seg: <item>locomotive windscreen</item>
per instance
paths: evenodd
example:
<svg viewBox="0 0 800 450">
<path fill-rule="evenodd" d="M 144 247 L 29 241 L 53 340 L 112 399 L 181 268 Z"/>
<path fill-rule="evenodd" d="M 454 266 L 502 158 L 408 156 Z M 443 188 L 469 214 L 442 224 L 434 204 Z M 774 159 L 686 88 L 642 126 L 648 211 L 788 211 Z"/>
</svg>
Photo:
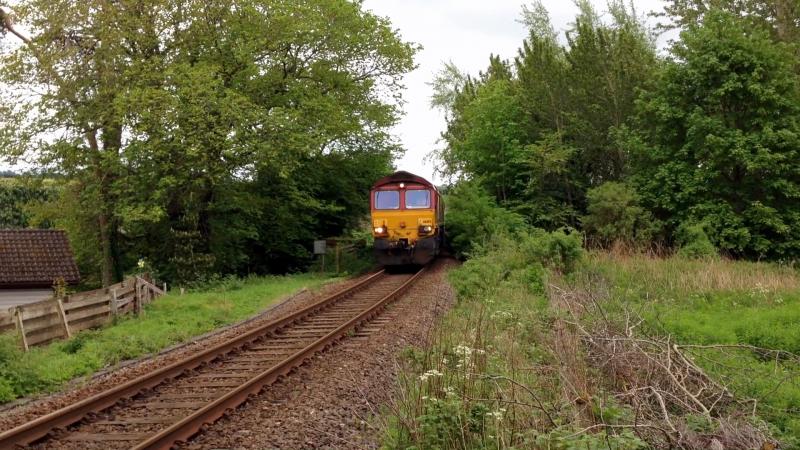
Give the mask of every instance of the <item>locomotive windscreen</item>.
<svg viewBox="0 0 800 450">
<path fill-rule="evenodd" d="M 426 190 L 408 190 L 405 194 L 405 198 L 406 208 L 413 209 L 430 208 L 430 191 Z"/>
<path fill-rule="evenodd" d="M 399 191 L 377 191 L 375 194 L 375 209 L 400 209 L 400 195 Z"/>
</svg>

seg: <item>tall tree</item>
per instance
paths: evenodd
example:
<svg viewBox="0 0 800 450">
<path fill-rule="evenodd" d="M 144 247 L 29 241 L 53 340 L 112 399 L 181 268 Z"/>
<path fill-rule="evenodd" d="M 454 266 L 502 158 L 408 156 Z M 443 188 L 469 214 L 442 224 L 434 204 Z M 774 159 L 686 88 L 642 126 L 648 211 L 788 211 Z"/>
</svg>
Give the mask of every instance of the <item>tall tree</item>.
<svg viewBox="0 0 800 450">
<path fill-rule="evenodd" d="M 0 152 L 6 159 L 32 155 L 39 164 L 56 166 L 81 183 L 80 195 L 96 217 L 97 242 L 103 255 L 102 278 L 104 285 L 148 251 L 142 245 L 151 245 L 167 271 L 180 278 L 198 276 L 205 272 L 230 270 L 247 253 L 243 239 L 224 240 L 226 234 L 255 238 L 259 213 L 243 194 L 260 174 L 272 174 L 271 183 L 282 183 L 299 172 L 307 158 L 328 154 L 341 146 L 370 144 L 387 171 L 386 152 L 395 149 L 384 131 L 398 118 L 399 77 L 413 67 L 414 47 L 400 40 L 387 21 L 363 10 L 360 3 L 343 0 L 299 1 L 282 0 L 242 1 L 225 0 L 201 1 L 126 0 L 121 2 L 57 0 L 25 0 L 19 6 L 20 18 L 34 34 L 27 45 L 1 53 L 0 81 L 12 86 L 5 93 L 3 121 L 15 125 L 3 128 L 7 138 L 0 142 Z M 235 257 L 215 258 L 221 242 L 238 242 Z M 313 200 L 313 191 L 300 190 L 307 201 Z M 27 96 L 29 89 L 39 90 L 41 95 Z"/>
<path fill-rule="evenodd" d="M 477 180 L 502 203 L 527 217 L 533 224 L 553 229 L 566 225 L 577 226 L 585 205 L 585 191 L 606 181 L 619 180 L 625 176 L 628 166 L 627 154 L 615 143 L 613 130 L 625 123 L 633 111 L 636 92 L 652 75 L 656 62 L 653 40 L 633 10 L 618 2 L 611 2 L 611 20 L 608 24 L 600 20 L 588 1 L 581 1 L 579 14 L 573 27 L 567 34 L 567 46 L 561 44 L 540 1 L 523 9 L 523 22 L 529 26 L 529 34 L 513 64 L 504 65 L 498 58 L 491 59 L 489 69 L 474 79 L 451 75 L 455 88 L 444 89 L 438 81 L 436 99 L 447 99 L 448 129 L 443 135 L 446 147 L 437 154 L 451 173 Z"/>
<path fill-rule="evenodd" d="M 771 40 L 766 31 L 751 28 L 748 20 L 727 12 L 710 9 L 699 24 L 689 25 L 673 49 L 674 59 L 668 63 L 654 90 L 641 99 L 635 127 L 639 130 L 629 142 L 639 152 L 635 178 L 645 201 L 659 217 L 675 227 L 686 222 L 703 222 L 717 246 L 734 254 L 755 257 L 797 257 L 800 253 L 800 154 L 800 80 L 793 69 L 790 47 Z"/>
<path fill-rule="evenodd" d="M 700 23 L 709 11 L 716 9 L 725 10 L 746 20 L 753 25 L 764 27 L 770 31 L 774 37 L 783 42 L 790 43 L 796 43 L 800 37 L 800 0 L 672 0 L 665 8 L 664 16 L 671 18 L 671 23 L 662 25 L 667 28 L 687 26 Z"/>
</svg>

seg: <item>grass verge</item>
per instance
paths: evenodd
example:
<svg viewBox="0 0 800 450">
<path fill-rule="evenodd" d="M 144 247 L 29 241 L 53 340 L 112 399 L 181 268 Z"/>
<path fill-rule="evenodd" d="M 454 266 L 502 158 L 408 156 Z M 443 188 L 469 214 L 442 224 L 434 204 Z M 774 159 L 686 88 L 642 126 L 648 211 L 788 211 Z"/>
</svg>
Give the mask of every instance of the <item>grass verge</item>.
<svg viewBox="0 0 800 450">
<path fill-rule="evenodd" d="M 664 259 L 596 253 L 587 254 L 576 264 L 579 254 L 567 237 L 536 232 L 532 235 L 496 236 L 449 276 L 459 301 L 439 326 L 428 348 L 406 350 L 402 361 L 399 396 L 386 414 L 384 448 L 490 449 L 513 448 L 559 449 L 720 448 L 732 449 L 773 448 L 797 448 L 798 384 L 800 373 L 796 358 L 800 277 L 795 269 L 776 265 L 729 261 L 724 259 L 694 260 L 677 257 Z"/>
<path fill-rule="evenodd" d="M 0 402 L 7 402 L 16 398 L 38 393 L 55 391 L 74 378 L 92 374 L 103 368 L 116 364 L 120 361 L 154 353 L 219 327 L 247 318 L 274 303 L 282 297 L 306 287 L 313 288 L 320 286 L 327 278 L 318 275 L 305 274 L 299 275 L 250 278 L 242 280 L 229 279 L 215 287 L 203 292 L 190 292 L 185 295 L 169 294 L 146 306 L 143 315 L 139 317 L 127 316 L 104 328 L 82 332 L 68 340 L 56 342 L 24 352 L 20 349 L 15 335 L 0 335 Z"/>
<path fill-rule="evenodd" d="M 636 310 L 643 319 L 643 333 L 649 335 L 668 336 L 684 349 L 700 367 L 738 398 L 748 399 L 759 418 L 767 421 L 772 433 L 783 441 L 783 448 L 800 448 L 800 301 L 800 274 L 796 269 L 775 264 L 734 261 L 723 259 L 694 260 L 677 257 L 666 259 L 651 258 L 641 255 L 620 255 L 597 253 L 591 255 L 586 264 L 573 278 L 572 286 L 595 290 L 601 289 L 601 284 L 609 287 L 605 311 L 617 315 Z"/>
</svg>

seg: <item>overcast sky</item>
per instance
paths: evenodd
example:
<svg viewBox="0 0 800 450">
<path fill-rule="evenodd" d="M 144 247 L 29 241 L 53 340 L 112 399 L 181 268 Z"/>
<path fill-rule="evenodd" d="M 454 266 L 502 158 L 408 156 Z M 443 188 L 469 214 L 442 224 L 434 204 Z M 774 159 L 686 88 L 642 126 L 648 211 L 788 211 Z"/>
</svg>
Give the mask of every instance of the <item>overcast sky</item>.
<svg viewBox="0 0 800 450">
<path fill-rule="evenodd" d="M 433 180 L 434 163 L 424 159 L 434 148 L 441 145 L 437 141 L 445 126 L 443 114 L 430 108 L 431 88 L 427 84 L 446 61 L 452 61 L 463 71 L 474 74 L 486 67 L 490 53 L 498 54 L 503 58 L 513 58 L 527 33 L 524 26 L 518 22 L 525 0 L 365 0 L 365 7 L 378 15 L 388 17 L 404 39 L 422 45 L 423 49 L 415 56 L 419 68 L 405 77 L 405 116 L 394 131 L 406 150 L 404 157 L 397 162 L 398 169 L 409 171 Z M 574 20 L 577 10 L 572 0 L 543 0 L 556 30 L 565 30 Z M 638 14 L 663 10 L 664 0 L 633 0 Z M 607 0 L 591 0 L 601 14 L 607 11 Z"/>
</svg>

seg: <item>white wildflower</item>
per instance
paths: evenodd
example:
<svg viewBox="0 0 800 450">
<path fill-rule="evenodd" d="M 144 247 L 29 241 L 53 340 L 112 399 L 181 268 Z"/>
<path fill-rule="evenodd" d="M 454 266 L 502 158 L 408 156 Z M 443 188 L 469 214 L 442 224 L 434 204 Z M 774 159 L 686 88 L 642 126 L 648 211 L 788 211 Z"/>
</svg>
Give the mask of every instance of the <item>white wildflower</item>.
<svg viewBox="0 0 800 450">
<path fill-rule="evenodd" d="M 490 318 L 494 320 L 500 319 L 498 320 L 507 320 L 513 318 L 513 313 L 512 313 L 508 311 L 499 310 L 491 314 Z"/>
<path fill-rule="evenodd" d="M 497 410 L 486 413 L 487 417 L 493 418 L 496 420 L 502 420 L 506 410 L 505 408 L 500 408 Z"/>
<path fill-rule="evenodd" d="M 755 285 L 751 291 L 751 295 L 756 296 L 756 295 L 765 296 L 770 293 L 770 290 L 765 286 L 761 283 L 759 282 L 755 284 Z"/>
<path fill-rule="evenodd" d="M 428 378 L 442 376 L 443 374 L 437 370 L 436 369 L 432 369 L 428 371 L 419 376 L 419 379 L 424 382 L 425 380 L 426 382 Z"/>
</svg>

